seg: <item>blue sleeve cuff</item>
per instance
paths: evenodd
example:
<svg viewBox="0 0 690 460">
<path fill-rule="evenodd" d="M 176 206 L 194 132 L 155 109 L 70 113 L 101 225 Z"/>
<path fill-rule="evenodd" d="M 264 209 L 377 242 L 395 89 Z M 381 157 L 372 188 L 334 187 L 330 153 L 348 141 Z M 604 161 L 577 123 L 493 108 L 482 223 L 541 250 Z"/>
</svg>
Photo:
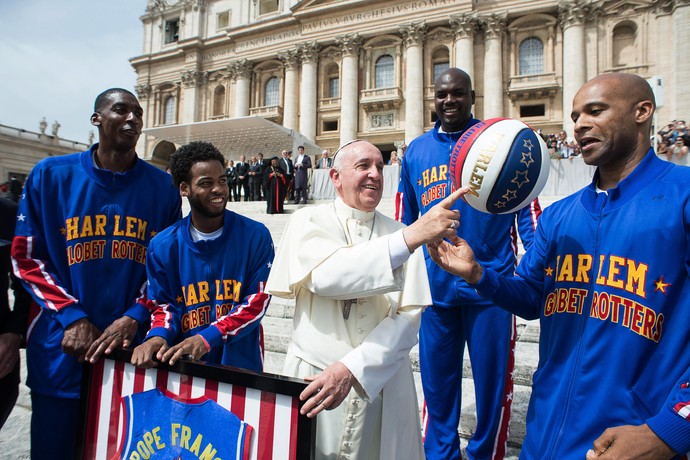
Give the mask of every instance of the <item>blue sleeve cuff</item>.
<svg viewBox="0 0 690 460">
<path fill-rule="evenodd" d="M 479 281 L 475 284 L 469 286 L 473 287 L 480 296 L 490 299 L 495 295 L 498 289 L 499 283 L 499 275 L 493 270 L 489 268 L 483 267 L 483 272 L 481 277 Z"/>
<path fill-rule="evenodd" d="M 55 317 L 60 324 L 65 329 L 70 325 L 83 318 L 88 318 L 88 316 L 79 304 L 74 304 L 69 306 L 65 307 L 58 312 Z"/>
<path fill-rule="evenodd" d="M 144 341 L 145 341 L 153 337 L 161 337 L 165 340 L 168 345 L 172 344 L 175 338 L 175 334 L 172 330 L 166 329 L 162 327 L 157 327 L 149 330 Z"/>
<path fill-rule="evenodd" d="M 684 454 L 690 451 L 690 421 L 684 418 L 665 405 L 660 413 L 652 417 L 646 421 L 649 427 L 672 449 L 679 454 Z"/>
<path fill-rule="evenodd" d="M 221 331 L 214 325 L 210 325 L 199 333 L 206 341 L 209 346 L 213 349 L 217 346 L 219 346 L 223 343 L 223 339 Z"/>
<path fill-rule="evenodd" d="M 126 311 L 124 315 L 133 318 L 141 324 L 146 323 L 150 324 L 151 316 L 151 312 L 145 307 L 139 303 L 135 303 L 130 309 Z"/>
</svg>

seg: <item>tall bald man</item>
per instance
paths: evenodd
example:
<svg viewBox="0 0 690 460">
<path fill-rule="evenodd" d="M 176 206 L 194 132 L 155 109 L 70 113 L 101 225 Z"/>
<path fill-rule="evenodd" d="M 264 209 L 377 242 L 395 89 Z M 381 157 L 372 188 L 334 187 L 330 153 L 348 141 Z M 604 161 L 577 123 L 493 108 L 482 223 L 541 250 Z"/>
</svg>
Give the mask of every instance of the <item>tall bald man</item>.
<svg viewBox="0 0 690 460">
<path fill-rule="evenodd" d="M 690 256 L 690 169 L 659 160 L 650 144 L 650 132 L 655 105 L 653 92 L 645 80 L 632 74 L 606 74 L 588 81 L 574 97 L 572 116 L 576 138 L 586 164 L 598 166 L 591 185 L 548 207 L 540 220 L 534 244 L 522 258 L 515 277 L 502 275 L 478 262 L 466 241 L 431 245 L 429 252 L 438 264 L 462 277 L 483 295 L 511 312 L 530 319 L 541 319 L 540 360 L 534 379 L 521 458 L 596 459 L 634 458 L 664 460 L 690 451 Z"/>
<path fill-rule="evenodd" d="M 514 317 L 482 298 L 463 280 L 443 270 L 427 258 L 433 304 L 423 313 L 420 331 L 420 366 L 426 406 L 425 429 L 425 450 L 428 460 L 459 460 L 461 456 L 458 429 L 462 404 L 462 376 L 464 349 L 467 345 L 472 368 L 476 407 L 477 424 L 465 452 L 471 460 L 502 459 L 505 454 L 513 393 L 513 370 L 516 329 Z M 450 68 L 440 74 L 435 83 L 435 108 L 439 119 L 432 129 L 411 142 L 403 158 L 398 198 L 398 217 L 403 223 L 411 224 L 451 193 L 452 185 L 449 170 L 450 155 L 457 142 L 469 128 L 480 121 L 472 116 L 475 95 L 469 75 L 459 68 Z M 537 219 L 541 212 L 538 201 L 515 213 L 496 215 L 479 212 L 460 199 L 453 207 L 460 212 L 463 225 L 458 230 L 458 235 L 476 244 L 478 259 L 502 273 L 512 274 L 516 263 L 518 231 L 525 248 L 531 244 Z"/>
<path fill-rule="evenodd" d="M 338 197 L 333 203 L 300 209 L 290 220 L 284 234 L 267 283 L 267 291 L 275 296 L 295 299 L 294 327 L 284 369 L 285 374 L 305 378 L 311 382 L 300 397 L 306 402 L 301 411 L 311 417 L 318 415 L 316 458 L 322 460 L 338 458 L 367 459 L 418 460 L 423 457 L 416 395 L 408 351 L 416 344 L 421 311 L 431 300 L 423 257 L 419 247 L 428 242 L 454 234 L 459 213 L 449 209 L 457 195 L 451 196 L 413 225 L 407 228 L 375 210 L 381 199 L 383 188 L 383 157 L 376 147 L 365 141 L 358 140 L 345 145 L 336 153 L 330 175 Z"/>
</svg>

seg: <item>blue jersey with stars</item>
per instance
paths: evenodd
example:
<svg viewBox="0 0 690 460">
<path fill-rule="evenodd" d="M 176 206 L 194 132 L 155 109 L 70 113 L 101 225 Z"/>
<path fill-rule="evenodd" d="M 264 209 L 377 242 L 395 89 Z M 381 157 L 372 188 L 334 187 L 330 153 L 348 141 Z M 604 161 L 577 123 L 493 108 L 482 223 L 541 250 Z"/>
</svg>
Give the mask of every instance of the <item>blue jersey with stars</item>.
<svg viewBox="0 0 690 460">
<path fill-rule="evenodd" d="M 211 351 L 202 359 L 217 363 L 258 371 L 263 370 L 263 347 L 260 323 L 271 298 L 264 290 L 274 255 L 272 239 L 268 229 L 262 224 L 226 209 L 222 234 L 215 239 L 195 242 L 190 237 L 190 215 L 158 234 L 151 242 L 147 256 L 148 294 L 152 311 L 152 326 L 147 337 L 162 336 L 170 345 L 195 334 L 201 335 L 211 347 Z"/>
<path fill-rule="evenodd" d="M 533 389 L 527 416 L 527 433 L 520 458 L 581 459 L 607 427 L 646 424 L 677 453 L 690 451 L 690 214 L 690 168 L 676 166 L 659 159 L 651 149 L 640 164 L 614 188 L 605 193 L 597 193 L 598 171 L 588 187 L 548 207 L 541 216 L 533 244 L 519 263 L 516 277 L 503 277 L 488 268 L 476 287 L 480 293 L 517 315 L 540 320 L 539 365 L 533 379 Z"/>
<path fill-rule="evenodd" d="M 215 402 L 204 397 L 184 400 L 165 390 L 154 389 L 148 391 L 123 397 L 122 403 L 124 418 L 123 444 L 116 458 L 123 460 L 160 459 L 188 460 L 209 459 L 221 459 L 244 460 L 249 458 L 250 439 L 252 427 Z"/>
<path fill-rule="evenodd" d="M 68 398 L 78 398 L 80 393 L 82 364 L 74 358 L 63 353 L 61 344 L 65 328 L 85 317 L 101 331 L 125 315 L 144 323 L 148 321 L 149 313 L 146 307 L 146 251 L 152 237 L 181 218 L 181 199 L 168 174 L 140 159 L 125 173 L 116 173 L 95 167 L 93 157 L 99 145 L 95 144 L 85 152 L 43 159 L 35 166 L 27 179 L 18 212 L 18 219 L 12 252 L 15 272 L 41 308 L 39 316 L 33 319 L 29 329 L 27 345 L 28 365 L 28 385 L 37 393 Z"/>
</svg>

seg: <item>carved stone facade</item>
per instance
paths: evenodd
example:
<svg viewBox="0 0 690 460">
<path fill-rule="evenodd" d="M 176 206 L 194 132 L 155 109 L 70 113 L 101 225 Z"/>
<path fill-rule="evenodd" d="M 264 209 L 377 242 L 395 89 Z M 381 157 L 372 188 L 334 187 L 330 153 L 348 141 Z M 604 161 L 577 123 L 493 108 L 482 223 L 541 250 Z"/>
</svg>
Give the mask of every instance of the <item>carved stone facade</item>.
<svg viewBox="0 0 690 460">
<path fill-rule="evenodd" d="M 472 77 L 477 97 L 473 112 L 478 118 L 516 117 L 547 133 L 565 130 L 572 136 L 570 113 L 573 95 L 584 82 L 601 73 L 618 71 L 635 73 L 653 80 L 663 96 L 657 117 L 659 124 L 675 119 L 690 119 L 690 60 L 683 58 L 690 35 L 690 0 L 510 0 L 498 3 L 479 0 L 254 0 L 150 0 L 142 18 L 145 45 L 142 54 L 130 60 L 138 75 L 137 91 L 146 111 L 146 127 L 257 115 L 298 131 L 324 148 L 333 149 L 352 138 L 364 138 L 376 144 L 386 155 L 432 127 L 435 120 L 433 86 L 435 76 L 449 66 L 464 68 Z M 139 150 L 148 158 L 154 157 L 158 140 L 143 136 Z M 228 157 L 255 152 L 224 152 Z"/>
</svg>

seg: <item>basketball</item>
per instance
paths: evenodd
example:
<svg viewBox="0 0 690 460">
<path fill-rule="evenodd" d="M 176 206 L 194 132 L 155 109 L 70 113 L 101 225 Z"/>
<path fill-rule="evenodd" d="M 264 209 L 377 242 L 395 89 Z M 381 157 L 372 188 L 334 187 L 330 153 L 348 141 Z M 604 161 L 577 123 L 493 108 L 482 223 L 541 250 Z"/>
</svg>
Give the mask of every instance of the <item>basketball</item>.
<svg viewBox="0 0 690 460">
<path fill-rule="evenodd" d="M 507 118 L 495 118 L 482 121 L 469 128 L 457 142 L 452 152 L 450 160 L 450 173 L 454 188 L 469 186 L 470 191 L 463 197 L 468 204 L 479 211 L 495 214 L 503 214 L 516 211 L 530 204 L 543 189 L 548 178 L 550 164 L 548 148 L 542 138 L 533 130 L 521 121 Z"/>
</svg>

